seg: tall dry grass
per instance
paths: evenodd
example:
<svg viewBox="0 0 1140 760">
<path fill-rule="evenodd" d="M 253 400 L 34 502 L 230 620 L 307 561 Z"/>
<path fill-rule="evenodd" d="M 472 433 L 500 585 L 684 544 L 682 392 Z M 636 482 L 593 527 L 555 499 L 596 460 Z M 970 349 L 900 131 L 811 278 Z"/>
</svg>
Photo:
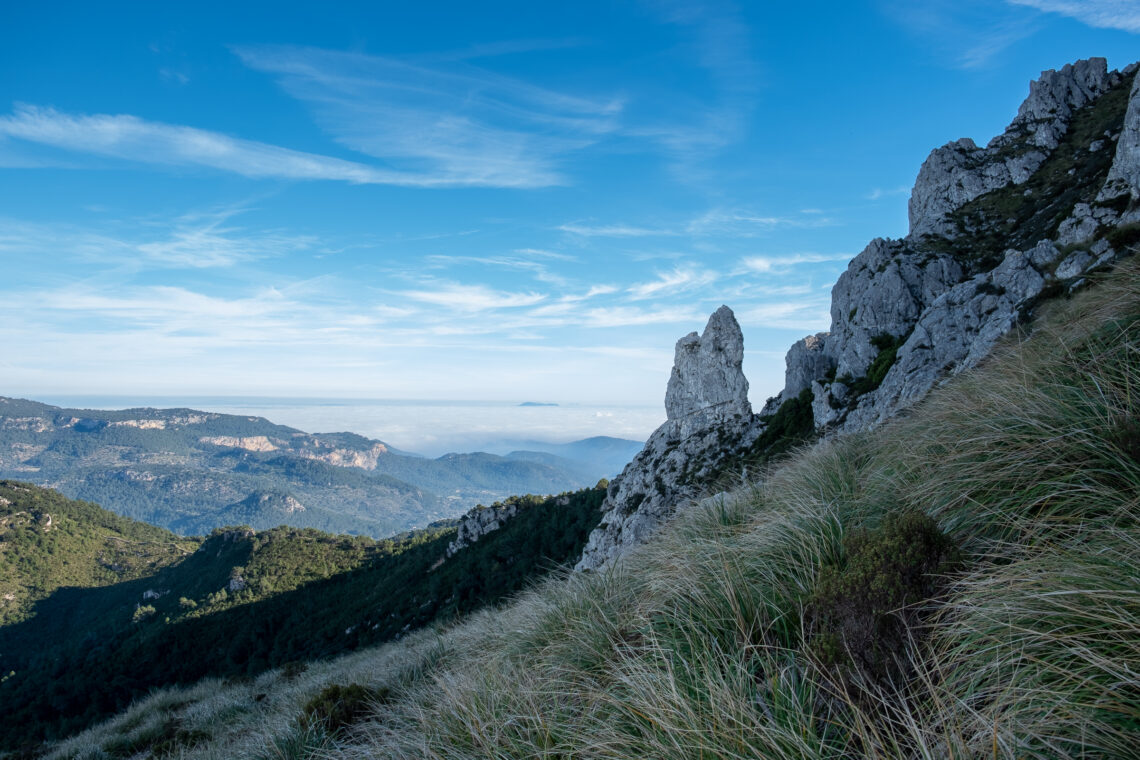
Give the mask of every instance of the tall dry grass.
<svg viewBox="0 0 1140 760">
<path fill-rule="evenodd" d="M 423 632 L 405 641 L 317 666 L 290 682 L 277 671 L 252 684 L 222 687 L 216 683 L 152 696 L 121 717 L 58 747 L 53 757 L 102 757 L 90 749 L 128 734 L 163 709 L 209 737 L 171 756 L 464 759 L 539 758 L 1114 758 L 1136 757 L 1140 725 L 1140 268 L 1128 262 L 1103 283 L 1049 309 L 1029 334 L 1014 336 L 984 367 L 953 379 L 910 414 L 874 432 L 828 440 L 796 453 L 759 481 L 686 508 L 658 538 L 605 572 L 552 577 L 501 610 L 484 611 L 449 629 Z M 909 636 L 891 680 L 821 664 L 805 613 L 824 567 L 844 565 L 847 534 L 915 509 L 931 516 L 961 549 L 962 562 Z M 330 682 L 391 687 L 396 698 L 376 708 L 373 719 L 335 736 L 305 734 L 296 721 L 303 704 Z"/>
</svg>

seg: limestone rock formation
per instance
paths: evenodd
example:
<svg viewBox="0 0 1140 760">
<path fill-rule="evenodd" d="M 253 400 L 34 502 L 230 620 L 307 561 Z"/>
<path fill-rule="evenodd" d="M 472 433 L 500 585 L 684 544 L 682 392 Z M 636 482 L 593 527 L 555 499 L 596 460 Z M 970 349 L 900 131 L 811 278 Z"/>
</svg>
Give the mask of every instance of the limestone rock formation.
<svg viewBox="0 0 1140 760">
<path fill-rule="evenodd" d="M 816 379 L 827 375 L 835 369 L 836 360 L 824 350 L 827 333 L 819 333 L 804 338 L 793 344 L 786 356 L 785 388 L 784 393 L 789 397 L 796 396 Z"/>
<path fill-rule="evenodd" d="M 710 318 L 703 334 L 693 332 L 678 340 L 675 349 L 675 362 L 667 388 L 665 403 L 667 419 L 677 421 L 682 435 L 708 427 L 727 417 L 740 414 L 752 414 L 748 397 L 748 383 L 742 372 L 743 348 L 743 336 L 732 312 L 727 306 L 721 306 Z"/>
<path fill-rule="evenodd" d="M 682 504 L 700 497 L 720 471 L 770 444 L 776 413 L 788 406 L 799 415 L 810 398 L 810 421 L 824 436 L 878 425 L 925 396 L 938 383 L 981 362 L 1003 335 L 1030 321 L 1040 300 L 1080 287 L 1087 274 L 1138 248 L 1140 235 L 1140 65 L 1109 73 L 1104 59 L 1093 58 L 1042 73 L 1007 129 L 982 148 L 966 138 L 934 150 L 919 172 L 910 201 L 910 234 L 902 240 L 875 239 L 851 262 L 832 290 L 831 331 L 804 338 L 788 350 L 784 389 L 755 416 L 747 402 L 747 383 L 740 371 L 742 341 L 739 328 L 726 306 L 714 313 L 703 335 L 691 334 L 678 341 L 675 365 L 666 396 L 667 420 L 608 489 L 601 525 L 593 532 L 577 569 L 597 569 L 650 535 Z"/>
<path fill-rule="evenodd" d="M 1097 201 L 1103 202 L 1129 193 L 1133 202 L 1140 198 L 1140 76 L 1134 78 L 1121 132 L 1118 138 L 1114 159 L 1104 186 L 1098 196 Z M 1134 64 L 1124 70 L 1125 74 L 1135 74 L 1137 66 Z"/>
<path fill-rule="evenodd" d="M 962 138 L 933 151 L 921 168 L 909 201 L 910 237 L 932 234 L 951 234 L 955 231 L 946 218 L 948 214 L 979 196 L 1012 183 L 1018 185 L 1025 183 L 1058 145 L 1075 113 L 1095 100 L 1121 79 L 1121 73 L 1108 73 L 1105 58 L 1092 58 L 1064 66 L 1060 71 L 1044 71 L 1040 79 L 1030 84 L 1030 94 L 1020 107 L 1017 116 L 1003 134 L 996 136 L 983 150 L 968 138 Z"/>
<path fill-rule="evenodd" d="M 823 435 L 860 430 L 879 424 L 925 396 L 939 382 L 981 362 L 1005 333 L 1032 320 L 1036 304 L 1046 297 L 1071 291 L 1093 270 L 1108 265 L 1140 244 L 1140 78 L 1137 65 L 1110 73 L 1104 58 L 1093 58 L 1042 73 L 1007 129 L 983 149 L 967 138 L 936 149 L 922 166 L 910 198 L 911 233 L 901 240 L 875 239 L 852 260 L 831 291 L 831 330 L 794 343 L 788 352 L 783 391 L 754 416 L 747 401 L 748 383 L 741 373 L 742 337 L 730 310 L 718 309 L 702 335 L 690 334 L 678 340 L 675 365 L 666 396 L 667 419 L 606 492 L 601 525 L 592 533 L 577 569 L 597 569 L 647 538 L 685 502 L 700 498 L 719 472 L 768 446 L 776 433 L 775 415 L 787 405 L 800 416 L 808 398 L 812 424 Z"/>
<path fill-rule="evenodd" d="M 519 503 L 509 502 L 504 504 L 497 504 L 490 507 L 479 506 L 467 512 L 460 520 L 456 536 L 448 545 L 445 555 L 448 559 L 459 551 L 476 542 L 483 536 L 500 528 L 518 513 Z"/>
<path fill-rule="evenodd" d="M 643 449 L 610 484 L 602 509 L 603 517 L 600 525 L 591 533 L 582 557 L 575 569 L 599 569 L 630 547 L 645 541 L 681 504 L 698 496 L 726 459 L 748 448 L 763 430 L 747 398 L 748 384 L 742 372 L 743 335 L 732 311 L 724 305 L 711 316 L 702 334 L 692 333 L 680 339 L 676 345 L 675 362 L 666 392 L 667 421 L 651 435 Z"/>
<path fill-rule="evenodd" d="M 850 431 L 880 423 L 923 396 L 942 379 L 979 364 L 1001 336 L 1032 317 L 1034 305 L 1049 293 L 1062 292 L 1083 281 L 1084 275 L 1126 253 L 1127 243 L 1109 233 L 1140 219 L 1140 81 L 1135 64 L 1120 72 L 1108 72 L 1103 59 L 1088 59 L 1042 74 L 1007 130 L 983 149 L 964 139 L 934 151 L 920 171 L 911 199 L 911 233 L 904 240 L 874 240 L 853 260 L 832 291 L 831 332 L 813 337 L 815 351 L 791 350 L 788 355 L 787 384 L 774 406 L 796 396 L 805 386 L 812 389 L 814 423 L 823 430 Z M 1080 125 L 1077 134 L 1067 133 L 1070 124 Z M 1002 243 L 1015 243 L 1017 247 L 996 248 Z"/>
</svg>

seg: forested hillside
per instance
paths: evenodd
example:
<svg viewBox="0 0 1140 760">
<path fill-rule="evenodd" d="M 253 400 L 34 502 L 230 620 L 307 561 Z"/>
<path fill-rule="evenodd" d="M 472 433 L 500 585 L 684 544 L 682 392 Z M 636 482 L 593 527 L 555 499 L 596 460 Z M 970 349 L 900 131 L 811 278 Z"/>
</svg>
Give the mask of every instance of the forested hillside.
<svg viewBox="0 0 1140 760">
<path fill-rule="evenodd" d="M 272 667 L 313 660 L 399 637 L 412 629 L 471 611 L 521 589 L 551 569 L 576 557 L 598 518 L 605 485 L 552 498 L 518 497 L 519 515 L 508 526 L 444 561 L 455 527 L 446 524 L 384 540 L 327 534 L 311 529 L 277 528 L 262 532 L 243 527 L 217 530 L 203 540 L 174 542 L 175 536 L 28 484 L 5 482 L 0 488 L 13 514 L 53 514 L 52 527 L 62 521 L 71 535 L 85 536 L 99 567 L 120 561 L 121 554 L 99 554 L 100 542 L 127 535 L 139 546 L 174 546 L 175 556 L 132 550 L 129 569 L 83 575 L 61 560 L 60 544 L 4 533 L 0 542 L 0 560 L 35 571 L 61 562 L 66 569 L 66 587 L 37 587 L 34 605 L 0 629 L 0 712 L 9 717 L 0 732 L 7 747 L 75 731 L 161 685 L 191 682 L 206 676 L 248 677 Z"/>
</svg>

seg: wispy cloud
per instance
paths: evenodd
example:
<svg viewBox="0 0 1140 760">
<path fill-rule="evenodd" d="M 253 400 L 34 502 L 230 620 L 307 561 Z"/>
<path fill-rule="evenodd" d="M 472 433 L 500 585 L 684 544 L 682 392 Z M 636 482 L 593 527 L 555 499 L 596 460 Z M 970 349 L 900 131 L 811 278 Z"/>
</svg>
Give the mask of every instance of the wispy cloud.
<svg viewBox="0 0 1140 760">
<path fill-rule="evenodd" d="M 280 314 L 295 306 L 287 301 L 281 293 L 274 289 L 265 289 L 256 296 L 237 299 L 213 297 L 184 288 L 171 286 L 156 286 L 131 289 L 128 294 L 112 295 L 78 286 L 45 293 L 42 304 L 49 309 L 67 311 L 79 311 L 150 323 L 175 318 L 191 320 L 190 324 L 201 325 L 202 320 L 219 319 L 239 319 L 248 320 Z"/>
<path fill-rule="evenodd" d="M 835 224 L 834 220 L 818 214 L 803 212 L 804 217 L 763 215 L 747 211 L 739 211 L 716 209 L 694 218 L 685 227 L 686 233 L 696 236 L 717 236 L 743 238 L 754 237 L 776 228 L 814 228 L 831 226 Z"/>
<path fill-rule="evenodd" d="M 1006 0 L 1013 5 L 1030 7 L 1046 13 L 1054 13 L 1070 17 L 1095 28 L 1116 29 L 1134 33 L 1140 33 L 1140 2 L 1131 0 Z"/>
<path fill-rule="evenodd" d="M 398 291 L 397 295 L 418 302 L 431 304 L 467 314 L 534 305 L 546 299 L 547 295 L 540 293 L 515 293 L 493 289 L 480 284 L 440 283 L 427 288 Z"/>
<path fill-rule="evenodd" d="M 538 281 L 559 285 L 567 284 L 566 278 L 552 271 L 547 262 L 554 260 L 568 261 L 573 258 L 550 252 L 527 249 L 520 255 L 509 255 L 487 256 L 436 254 L 425 257 L 424 261 L 430 266 L 441 268 L 450 268 L 467 265 L 476 265 L 500 269 L 528 272 Z"/>
<path fill-rule="evenodd" d="M 69 225 L 30 223 L 7 219 L 0 228 L 0 252 L 29 253 L 52 251 L 57 257 L 76 257 L 82 260 L 140 268 L 154 267 L 199 269 L 232 267 L 238 264 L 315 249 L 319 241 L 313 236 L 291 234 L 276 230 L 251 231 L 229 222 L 242 209 L 228 209 L 184 214 L 170 220 L 155 219 L 131 220 L 129 224 L 120 223 L 95 229 Z"/>
<path fill-rule="evenodd" d="M 558 230 L 582 237 L 598 237 L 631 238 L 662 236 L 674 236 L 679 234 L 676 230 L 644 227 L 622 224 L 600 225 L 594 225 L 572 222 L 557 226 Z"/>
<path fill-rule="evenodd" d="M 167 238 L 136 245 L 137 251 L 150 261 L 170 266 L 199 268 L 232 266 L 239 263 L 286 254 L 315 247 L 318 241 L 315 237 L 273 231 L 251 234 L 235 226 L 226 226 L 226 222 L 238 212 L 232 211 L 185 215 L 176 220 Z"/>
<path fill-rule="evenodd" d="M 752 326 L 794 330 L 806 332 L 814 332 L 827 329 L 830 323 L 829 299 L 822 297 L 812 299 L 800 299 L 778 302 L 769 302 L 750 306 L 737 312 L 738 318 L 744 327 Z"/>
<path fill-rule="evenodd" d="M 183 86 L 189 84 L 190 80 L 189 76 L 183 72 L 170 68 L 164 67 L 159 69 L 159 76 L 165 81 L 171 82 Z"/>
<path fill-rule="evenodd" d="M 812 210 L 801 212 L 801 215 L 782 216 L 768 215 L 739 210 L 712 209 L 676 226 L 647 226 L 622 223 L 606 224 L 589 224 L 581 222 L 571 222 L 560 225 L 556 229 L 580 237 L 634 238 L 651 237 L 674 237 L 678 236 L 744 238 L 757 237 L 778 228 L 814 228 L 832 226 L 835 221 Z"/>
<path fill-rule="evenodd" d="M 670 151 L 681 167 L 692 171 L 694 163 L 739 138 L 755 105 L 760 77 L 750 44 L 750 31 L 737 6 L 728 2 L 690 2 L 686 0 L 646 0 L 645 5 L 663 22 L 677 26 L 686 32 L 687 39 L 680 49 L 706 72 L 712 84 L 707 97 L 698 101 L 686 97 L 672 96 L 672 117 L 641 125 L 632 131 L 636 136 L 658 141 Z"/>
<path fill-rule="evenodd" d="M 593 98 L 558 92 L 486 70 L 460 60 L 412 61 L 386 57 L 291 46 L 247 46 L 234 49 L 248 67 L 276 76 L 286 91 L 311 107 L 319 123 L 339 142 L 357 151 L 382 159 L 408 173 L 433 179 L 433 183 L 509 187 L 540 187 L 566 183 L 558 164 L 561 156 L 590 145 L 616 130 L 623 103 L 616 97 Z"/>
<path fill-rule="evenodd" d="M 879 0 L 886 14 L 910 33 L 926 42 L 933 53 L 951 67 L 962 69 L 976 69 L 986 67 L 993 58 L 1015 43 L 1036 33 L 1040 26 L 1009 5 L 996 4 L 987 0 L 927 0 L 918 4 L 907 0 Z"/>
<path fill-rule="evenodd" d="M 867 200 L 875 201 L 887 197 L 908 194 L 911 190 L 910 186 L 901 185 L 896 187 L 884 189 L 879 187 L 874 188 L 865 196 Z"/>
<path fill-rule="evenodd" d="M 823 254 L 810 252 L 779 256 L 752 256 L 742 259 L 741 264 L 744 270 L 759 273 L 768 273 L 786 271 L 798 265 L 845 261 L 850 260 L 854 254 L 844 253 Z"/>
<path fill-rule="evenodd" d="M 692 307 L 683 306 L 663 307 L 648 309 L 626 306 L 591 308 L 584 313 L 582 322 L 585 326 L 597 328 L 626 327 L 644 325 L 679 323 L 699 323 L 704 315 Z"/>
<path fill-rule="evenodd" d="M 304 180 L 334 180 L 355 183 L 424 186 L 465 183 L 462 179 L 427 176 L 383 170 L 363 164 L 322 155 L 307 153 L 191 127 L 144 120 L 132 115 L 74 115 L 30 105 L 18 105 L 10 115 L 0 117 L 0 135 L 65 150 L 149 164 L 205 167 L 239 174 L 247 177 Z"/>
<path fill-rule="evenodd" d="M 657 279 L 632 285 L 626 290 L 635 301 L 662 296 L 671 296 L 710 284 L 717 279 L 717 274 L 711 271 L 692 268 L 676 268 L 671 271 L 658 274 Z"/>
</svg>

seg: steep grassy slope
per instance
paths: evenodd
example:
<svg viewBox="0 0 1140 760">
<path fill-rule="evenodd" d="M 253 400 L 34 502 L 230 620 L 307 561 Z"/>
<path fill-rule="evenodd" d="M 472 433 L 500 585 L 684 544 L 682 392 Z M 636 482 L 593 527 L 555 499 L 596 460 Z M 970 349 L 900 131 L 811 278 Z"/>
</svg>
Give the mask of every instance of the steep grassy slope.
<svg viewBox="0 0 1140 760">
<path fill-rule="evenodd" d="M 123 707 L 156 687 L 213 676 L 248 678 L 272 667 L 334 655 L 402 636 L 411 629 L 471 611 L 518 590 L 553 567 L 576 557 L 599 517 L 605 486 L 554 497 L 522 497 L 520 514 L 508 524 L 444 562 L 445 551 L 456 530 L 448 524 L 378 542 L 366 537 L 336 536 L 309 529 L 278 528 L 258 533 L 244 528 L 214 531 L 207 539 L 178 545 L 188 555 L 162 567 L 133 573 L 134 581 L 101 586 L 70 575 L 71 586 L 44 593 L 19 622 L 0 628 L 0 713 L 0 747 L 15 747 L 53 735 L 65 735 Z M 17 494 L 36 494 L 41 503 L 52 503 L 53 526 L 63 514 L 80 513 L 73 521 L 85 527 L 81 534 L 96 534 L 107 521 L 173 540 L 172 535 L 29 485 L 8 485 Z M 57 555 L 39 546 L 13 545 L 0 558 L 15 558 L 19 567 L 38 568 Z"/>
<path fill-rule="evenodd" d="M 149 747 L 155 756 L 218 758 L 815 758 L 1134 757 L 1140 717 L 1140 268 L 1128 262 L 1107 282 L 1047 308 L 1033 335 L 937 391 L 912 415 L 872 433 L 821 442 L 771 470 L 763 481 L 684 512 L 660 537 L 607 572 L 551 579 L 502 610 L 482 612 L 454 627 L 426 631 L 389 646 L 297 672 L 273 671 L 253 682 L 155 694 L 112 722 L 57 747 L 50 757 L 120 757 Z"/>
</svg>

